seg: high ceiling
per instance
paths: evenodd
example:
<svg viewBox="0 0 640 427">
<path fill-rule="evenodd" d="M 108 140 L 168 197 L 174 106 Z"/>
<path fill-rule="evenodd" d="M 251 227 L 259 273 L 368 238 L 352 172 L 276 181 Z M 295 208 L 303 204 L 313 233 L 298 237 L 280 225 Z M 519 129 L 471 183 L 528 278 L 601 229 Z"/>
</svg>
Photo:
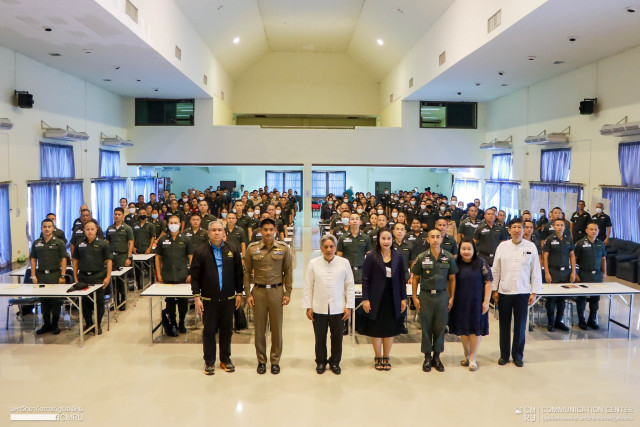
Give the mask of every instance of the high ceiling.
<svg viewBox="0 0 640 427">
<path fill-rule="evenodd" d="M 174 0 L 231 76 L 235 77 L 268 52 L 302 52 L 347 53 L 363 65 L 380 81 L 455 0 L 224 0 Z M 240 39 L 239 44 L 232 43 L 236 36 Z M 378 38 L 384 42 L 381 47 L 377 42 Z"/>
</svg>

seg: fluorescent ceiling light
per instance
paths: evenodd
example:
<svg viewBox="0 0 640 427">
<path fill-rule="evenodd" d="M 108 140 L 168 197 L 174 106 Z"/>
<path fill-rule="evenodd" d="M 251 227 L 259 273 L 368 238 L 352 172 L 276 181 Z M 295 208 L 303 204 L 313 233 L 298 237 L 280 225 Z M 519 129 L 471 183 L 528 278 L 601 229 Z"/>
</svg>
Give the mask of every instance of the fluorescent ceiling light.
<svg viewBox="0 0 640 427">
<path fill-rule="evenodd" d="M 384 41 L 381 39 L 377 39 L 377 43 L 379 46 L 383 46 L 384 45 Z"/>
<path fill-rule="evenodd" d="M 239 37 L 235 37 L 233 40 L 234 45 L 235 44 L 238 44 L 240 42 L 240 38 Z"/>
</svg>

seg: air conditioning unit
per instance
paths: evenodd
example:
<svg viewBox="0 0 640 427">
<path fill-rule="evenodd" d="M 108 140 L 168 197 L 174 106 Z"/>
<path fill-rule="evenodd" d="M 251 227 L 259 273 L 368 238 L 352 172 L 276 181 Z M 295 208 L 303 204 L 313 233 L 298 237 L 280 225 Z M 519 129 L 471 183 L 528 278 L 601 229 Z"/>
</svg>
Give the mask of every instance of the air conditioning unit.
<svg viewBox="0 0 640 427">
<path fill-rule="evenodd" d="M 13 125 L 13 123 L 10 119 L 6 118 L 0 118 L 0 129 L 12 129 Z"/>
<path fill-rule="evenodd" d="M 126 140 L 122 138 L 117 135 L 114 137 L 109 137 L 101 133 L 100 141 L 102 145 L 106 146 L 115 147 L 119 147 L 123 148 L 127 147 L 131 147 L 134 145 L 130 140 Z"/>
<path fill-rule="evenodd" d="M 480 149 L 483 150 L 492 150 L 507 149 L 511 149 L 513 148 L 512 143 L 512 136 L 511 136 L 505 140 L 501 141 L 498 141 L 497 138 L 488 143 L 484 143 L 480 145 Z"/>
<path fill-rule="evenodd" d="M 568 135 L 570 132 L 570 126 L 561 132 L 550 133 L 546 133 L 546 130 L 535 136 L 528 136 L 525 140 L 525 144 L 532 145 L 538 145 L 557 144 L 568 143 Z"/>
<path fill-rule="evenodd" d="M 616 124 L 605 124 L 600 130 L 601 135 L 621 137 L 640 134 L 640 122 L 627 122 L 627 117 L 624 117 L 621 121 Z"/>
<path fill-rule="evenodd" d="M 49 127 L 45 122 L 41 121 L 41 127 L 44 131 L 43 133 L 43 137 L 49 139 L 54 139 L 68 141 L 85 141 L 89 139 L 89 135 L 85 132 L 78 132 L 68 126 L 66 129 Z"/>
</svg>

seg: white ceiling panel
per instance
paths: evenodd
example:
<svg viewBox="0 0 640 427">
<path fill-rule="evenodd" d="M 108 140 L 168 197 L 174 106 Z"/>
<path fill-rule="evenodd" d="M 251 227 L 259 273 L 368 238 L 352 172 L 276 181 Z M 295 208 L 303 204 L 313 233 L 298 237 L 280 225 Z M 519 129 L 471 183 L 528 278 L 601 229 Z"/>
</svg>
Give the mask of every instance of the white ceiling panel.
<svg viewBox="0 0 640 427">
<path fill-rule="evenodd" d="M 331 53 L 336 52 L 345 52 L 347 48 L 363 7 L 365 0 L 270 0 L 258 0 L 259 6 L 268 43 L 271 51 L 310 51 Z"/>
</svg>

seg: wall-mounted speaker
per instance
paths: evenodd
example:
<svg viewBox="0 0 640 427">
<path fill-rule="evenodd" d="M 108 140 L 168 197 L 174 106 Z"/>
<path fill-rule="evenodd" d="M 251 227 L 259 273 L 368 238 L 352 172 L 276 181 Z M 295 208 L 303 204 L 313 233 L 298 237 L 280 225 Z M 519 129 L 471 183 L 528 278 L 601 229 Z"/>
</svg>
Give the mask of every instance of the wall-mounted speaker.
<svg viewBox="0 0 640 427">
<path fill-rule="evenodd" d="M 580 102 L 579 111 L 581 115 L 589 115 L 593 114 L 595 109 L 595 105 L 597 102 L 597 98 L 593 98 L 595 99 L 584 99 L 584 100 Z"/>
<path fill-rule="evenodd" d="M 15 95 L 16 105 L 21 108 L 32 108 L 34 103 L 33 96 L 33 95 L 28 93 L 27 91 L 15 91 Z"/>
</svg>

